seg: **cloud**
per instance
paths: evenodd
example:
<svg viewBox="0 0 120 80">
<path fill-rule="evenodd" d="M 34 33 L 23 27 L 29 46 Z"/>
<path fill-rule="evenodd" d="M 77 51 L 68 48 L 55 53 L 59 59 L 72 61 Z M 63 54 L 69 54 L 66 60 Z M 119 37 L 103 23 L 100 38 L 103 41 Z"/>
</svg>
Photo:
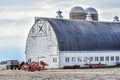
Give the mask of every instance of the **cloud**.
<svg viewBox="0 0 120 80">
<path fill-rule="evenodd" d="M 112 11 L 108 13 L 113 14 L 115 14 L 120 12 L 119 9 L 120 9 L 120 5 L 119 5 L 117 0 L 116 1 L 112 0 L 88 0 L 90 1 L 86 0 L 70 0 L 72 1 L 67 0 L 61 1 L 62 0 L 55 1 L 57 0 L 43 0 L 45 1 L 41 0 L 43 1 L 39 0 L 37 0 L 33 1 L 33 0 L 28 3 L 30 4 L 25 3 L 28 5 L 23 4 L 25 5 L 11 6 L 4 6 L 0 7 L 1 15 L 0 13 L 0 18 L 3 18 L 4 16 L 4 20 L 6 17 L 6 19 L 11 18 L 17 19 L 18 18 L 23 18 L 28 17 L 32 19 L 33 18 L 36 16 L 45 17 L 55 17 L 56 15 L 56 10 L 60 9 L 62 10 L 64 15 L 63 16 L 68 19 L 69 17 L 69 12 L 72 7 L 77 5 L 78 6 L 82 6 L 84 8 L 91 7 L 89 6 L 94 7 L 98 10 L 98 11 L 100 15 L 100 19 L 103 20 L 105 20 L 101 17 L 105 17 L 107 16 L 102 15 L 108 11 Z M 108 19 L 107 17 L 106 20 Z"/>
<path fill-rule="evenodd" d="M 3 55 L 7 54 L 6 51 L 11 52 L 11 55 L 14 56 L 16 49 L 16 48 L 22 50 L 21 53 L 23 56 L 25 53 L 24 54 L 25 48 L 28 32 L 29 34 L 29 31 L 33 24 L 34 23 L 31 19 L 27 18 L 21 18 L 19 19 L 0 19 L 0 34 L 1 32 L 0 37 L 0 54 L 5 54 Z M 9 50 L 11 49 L 14 51 Z"/>
<path fill-rule="evenodd" d="M 38 16 L 41 17 L 50 17 L 55 18 L 56 16 L 56 12 L 59 8 L 60 9 L 63 11 L 63 16 L 68 19 L 69 17 L 69 12 L 72 7 L 77 6 L 82 6 L 83 8 L 92 7 L 96 8 L 98 10 L 99 14 L 99 16 L 100 20 L 109 21 L 107 20 L 112 21 L 114 16 L 116 15 L 120 16 L 120 4 L 119 6 L 120 1 L 116 0 L 0 0 L 0 36 L 0 51 L 1 55 L 3 52 L 5 55 L 9 52 L 11 52 L 11 56 L 14 56 L 17 51 L 21 52 L 22 55 L 24 55 L 24 53 L 26 42 L 27 36 L 29 32 L 30 29 L 34 23 L 34 17 Z M 14 51 L 11 51 L 12 50 Z"/>
<path fill-rule="evenodd" d="M 0 0 L 0 6 L 16 6 L 27 5 L 32 3 L 36 1 L 39 1 L 37 0 Z"/>
<path fill-rule="evenodd" d="M 7 18 L 9 19 L 0 19 L 0 24 L 1 26 L 0 27 L 5 26 L 3 27 L 8 26 L 14 26 L 19 27 L 17 26 L 25 25 L 25 23 L 28 23 L 32 21 L 32 20 L 29 19 L 31 18 L 19 18 L 13 19 Z M 5 25 L 5 23 L 6 23 L 6 24 Z"/>
</svg>

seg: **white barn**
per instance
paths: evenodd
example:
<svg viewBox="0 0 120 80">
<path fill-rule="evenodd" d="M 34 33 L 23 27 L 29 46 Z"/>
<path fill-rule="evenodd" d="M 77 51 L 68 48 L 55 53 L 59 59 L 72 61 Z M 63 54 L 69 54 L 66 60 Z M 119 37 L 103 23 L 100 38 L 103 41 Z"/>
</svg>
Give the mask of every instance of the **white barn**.
<svg viewBox="0 0 120 80">
<path fill-rule="evenodd" d="M 116 64 L 120 62 L 120 23 L 110 22 L 104 22 L 90 21 L 72 20 L 62 19 L 44 18 L 36 17 L 35 19 L 35 23 L 29 32 L 26 44 L 26 49 L 25 53 L 26 55 L 26 59 L 28 62 L 39 61 L 44 61 L 50 65 L 46 67 L 49 68 L 62 68 L 65 66 L 80 65 L 80 67 L 86 67 L 85 63 L 86 64 L 96 64 L 101 63 L 106 65 L 107 66 L 113 66 L 118 65 Z"/>
</svg>

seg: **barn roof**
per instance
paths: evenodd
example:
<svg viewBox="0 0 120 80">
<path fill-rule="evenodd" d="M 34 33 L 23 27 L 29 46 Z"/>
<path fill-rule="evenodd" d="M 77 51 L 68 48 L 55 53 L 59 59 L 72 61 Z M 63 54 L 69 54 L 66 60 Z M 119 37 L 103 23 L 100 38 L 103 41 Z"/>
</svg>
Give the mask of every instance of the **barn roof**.
<svg viewBox="0 0 120 80">
<path fill-rule="evenodd" d="M 71 20 L 59 19 L 43 18 L 44 19 L 48 21 L 53 28 L 55 32 L 58 42 L 59 50 L 62 51 L 95 51 L 100 50 L 98 51 L 109 50 L 120 50 L 120 23 L 108 22 L 101 22 L 85 21 L 79 21 Z"/>
</svg>

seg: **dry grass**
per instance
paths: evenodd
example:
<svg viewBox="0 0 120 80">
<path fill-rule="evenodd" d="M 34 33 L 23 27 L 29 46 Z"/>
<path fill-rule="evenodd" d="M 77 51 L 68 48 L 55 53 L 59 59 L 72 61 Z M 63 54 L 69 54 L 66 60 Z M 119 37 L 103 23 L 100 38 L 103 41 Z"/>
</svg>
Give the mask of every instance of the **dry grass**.
<svg viewBox="0 0 120 80">
<path fill-rule="evenodd" d="M 37 72 L 39 71 L 33 72 L 23 71 L 19 70 L 21 71 L 16 70 L 10 71 L 12 70 L 1 70 L 0 73 L 0 80 L 120 80 L 120 68 L 104 68 L 100 69 L 101 68 L 97 69 L 71 69 L 73 70 L 69 69 L 63 70 L 65 69 L 49 70 L 43 71 Z"/>
</svg>

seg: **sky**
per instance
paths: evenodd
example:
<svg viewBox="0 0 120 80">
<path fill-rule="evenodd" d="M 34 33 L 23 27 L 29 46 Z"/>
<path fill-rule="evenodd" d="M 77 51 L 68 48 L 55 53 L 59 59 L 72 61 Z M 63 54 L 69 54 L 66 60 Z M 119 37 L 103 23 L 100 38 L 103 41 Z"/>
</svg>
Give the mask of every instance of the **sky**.
<svg viewBox="0 0 120 80">
<path fill-rule="evenodd" d="M 113 21 L 113 17 L 116 15 L 120 17 L 120 0 L 0 0 L 0 37 L 0 61 L 15 59 L 22 61 L 24 60 L 25 62 L 25 51 L 26 41 L 30 28 L 33 26 L 34 22 L 34 17 L 38 16 L 39 17 L 46 17 L 55 18 L 56 16 L 56 11 L 59 9 L 64 13 L 62 14 L 65 19 L 69 19 L 69 13 L 71 8 L 75 6 L 80 6 L 84 8 L 91 7 L 92 7 L 96 8 L 99 14 L 99 20 L 102 21 Z"/>
</svg>

